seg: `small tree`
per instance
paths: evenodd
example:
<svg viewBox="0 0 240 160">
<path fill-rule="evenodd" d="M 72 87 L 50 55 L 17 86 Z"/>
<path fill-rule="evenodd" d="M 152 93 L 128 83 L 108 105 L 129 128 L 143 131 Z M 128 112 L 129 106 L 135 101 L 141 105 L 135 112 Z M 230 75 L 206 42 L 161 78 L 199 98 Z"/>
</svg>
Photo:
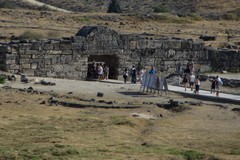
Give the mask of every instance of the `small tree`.
<svg viewBox="0 0 240 160">
<path fill-rule="evenodd" d="M 122 11 L 118 2 L 116 1 L 118 0 L 111 0 L 111 3 L 109 4 L 107 13 L 122 13 Z"/>
</svg>

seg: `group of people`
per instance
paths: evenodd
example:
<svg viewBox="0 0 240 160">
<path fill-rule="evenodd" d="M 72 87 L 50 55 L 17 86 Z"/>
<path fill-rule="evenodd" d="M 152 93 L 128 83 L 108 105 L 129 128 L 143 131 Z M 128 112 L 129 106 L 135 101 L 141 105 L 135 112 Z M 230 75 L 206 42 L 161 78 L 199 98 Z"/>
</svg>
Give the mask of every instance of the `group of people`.
<svg viewBox="0 0 240 160">
<path fill-rule="evenodd" d="M 132 66 L 131 71 L 130 69 L 131 83 L 136 83 L 138 79 L 140 82 L 141 84 L 142 82 L 143 76 L 145 72 L 146 72 L 144 68 L 140 68 L 142 69 L 138 72 L 137 71 L 135 67 L 136 66 Z M 125 68 L 123 72 L 124 83 L 128 82 L 127 81 L 127 77 L 128 79 L 129 73 L 128 68 Z M 149 70 L 149 74 L 156 74 L 156 71 L 154 67 L 152 66 L 154 65 L 151 65 L 151 69 Z M 140 77 L 137 77 L 138 76 Z"/>
<path fill-rule="evenodd" d="M 90 66 L 88 71 L 88 77 L 92 79 L 105 80 L 103 79 L 107 80 L 109 76 L 109 67 L 105 64 L 100 63 L 96 63 L 95 65 L 94 61 Z"/>
<path fill-rule="evenodd" d="M 200 86 L 201 82 L 200 81 L 199 75 L 197 75 L 195 76 L 192 72 L 190 75 L 186 74 L 184 75 L 183 79 L 182 83 L 183 82 L 185 90 L 186 91 L 188 86 L 188 84 L 191 89 L 192 92 L 193 90 L 193 88 L 195 94 L 199 94 Z M 209 81 L 211 81 L 211 91 L 209 92 L 213 93 L 217 92 L 216 93 L 217 98 L 219 96 L 220 88 L 220 87 L 223 83 L 220 77 L 217 76 Z M 194 85 L 195 85 L 195 89 L 194 89 Z"/>
</svg>

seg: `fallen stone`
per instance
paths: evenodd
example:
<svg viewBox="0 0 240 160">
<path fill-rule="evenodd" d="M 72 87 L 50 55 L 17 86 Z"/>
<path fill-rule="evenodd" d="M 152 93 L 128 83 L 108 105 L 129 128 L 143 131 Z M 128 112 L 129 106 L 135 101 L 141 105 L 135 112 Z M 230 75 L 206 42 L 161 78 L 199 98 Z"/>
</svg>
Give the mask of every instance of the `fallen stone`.
<svg viewBox="0 0 240 160">
<path fill-rule="evenodd" d="M 240 114 L 240 108 L 233 108 L 232 111 L 237 112 L 239 112 Z"/>
<path fill-rule="evenodd" d="M 98 92 L 97 95 L 97 97 L 103 97 L 104 95 L 104 93 Z"/>
</svg>

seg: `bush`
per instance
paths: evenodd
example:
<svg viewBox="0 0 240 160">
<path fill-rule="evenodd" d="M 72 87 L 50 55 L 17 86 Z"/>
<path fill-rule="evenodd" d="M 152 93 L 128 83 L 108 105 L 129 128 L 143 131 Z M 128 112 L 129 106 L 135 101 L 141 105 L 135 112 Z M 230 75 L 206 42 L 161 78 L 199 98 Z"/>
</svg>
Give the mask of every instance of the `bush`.
<svg viewBox="0 0 240 160">
<path fill-rule="evenodd" d="M 204 19 L 199 15 L 200 14 L 195 13 L 190 13 L 189 15 L 190 19 L 196 21 L 200 21 Z"/>
<path fill-rule="evenodd" d="M 224 19 L 229 20 L 239 20 L 239 18 L 237 14 L 233 13 L 227 13 L 226 15 L 225 13 Z"/>
<path fill-rule="evenodd" d="M 158 5 L 160 6 L 154 6 L 153 8 L 153 12 L 156 13 L 166 13 L 170 12 L 168 8 L 165 7 L 167 6 Z"/>
<path fill-rule="evenodd" d="M 30 31 L 26 31 L 22 33 L 19 37 L 19 39 L 41 39 L 45 37 L 42 35 L 42 34 Z"/>
<path fill-rule="evenodd" d="M 122 13 L 122 11 L 118 2 L 116 1 L 118 0 L 111 0 L 111 3 L 109 4 L 107 13 Z"/>
<path fill-rule="evenodd" d="M 0 76 L 0 84 L 4 84 L 5 82 L 5 78 Z"/>
<path fill-rule="evenodd" d="M 0 8 L 7 8 L 12 9 L 16 7 L 12 6 L 14 5 L 9 2 L 5 1 L 4 2 L 0 2 Z"/>
</svg>

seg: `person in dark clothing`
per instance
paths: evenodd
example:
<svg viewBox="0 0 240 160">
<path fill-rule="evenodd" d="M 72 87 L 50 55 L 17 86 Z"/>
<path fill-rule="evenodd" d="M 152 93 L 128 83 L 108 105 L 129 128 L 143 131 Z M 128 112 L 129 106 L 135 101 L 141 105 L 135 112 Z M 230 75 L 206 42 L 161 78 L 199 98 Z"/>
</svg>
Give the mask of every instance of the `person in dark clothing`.
<svg viewBox="0 0 240 160">
<path fill-rule="evenodd" d="M 136 69 L 134 65 L 131 70 L 131 83 L 136 83 L 136 77 L 137 73 L 136 75 Z"/>
<path fill-rule="evenodd" d="M 216 81 L 215 76 L 211 81 L 210 79 L 211 85 L 211 93 L 215 93 L 215 87 Z"/>
</svg>

